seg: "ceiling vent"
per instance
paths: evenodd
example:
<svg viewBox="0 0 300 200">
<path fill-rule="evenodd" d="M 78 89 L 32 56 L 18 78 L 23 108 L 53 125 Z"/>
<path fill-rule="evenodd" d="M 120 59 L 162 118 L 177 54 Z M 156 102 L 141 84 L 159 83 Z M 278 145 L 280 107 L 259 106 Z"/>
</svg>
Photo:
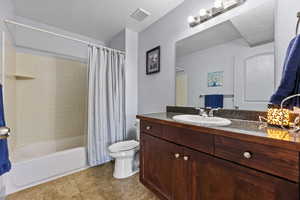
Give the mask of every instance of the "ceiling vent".
<svg viewBox="0 0 300 200">
<path fill-rule="evenodd" d="M 149 16 L 150 16 L 150 13 L 147 11 L 141 8 L 139 8 L 131 14 L 130 17 L 140 22 L 144 20 Z"/>
</svg>

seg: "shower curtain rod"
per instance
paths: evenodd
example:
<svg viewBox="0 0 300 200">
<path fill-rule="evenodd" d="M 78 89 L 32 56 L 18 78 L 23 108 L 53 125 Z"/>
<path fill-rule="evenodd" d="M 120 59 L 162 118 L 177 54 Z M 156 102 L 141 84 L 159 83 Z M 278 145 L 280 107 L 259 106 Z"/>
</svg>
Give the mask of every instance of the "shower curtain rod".
<svg viewBox="0 0 300 200">
<path fill-rule="evenodd" d="M 122 51 L 115 49 L 103 46 L 104 45 L 101 45 L 93 43 L 83 40 L 73 37 L 61 34 L 56 33 L 54 32 L 39 28 L 24 24 L 11 20 L 5 19 L 6 20 L 2 20 L 6 23 L 12 24 L 23 27 L 29 29 L 37 31 L 42 32 L 49 34 L 66 39 L 81 43 L 88 45 L 94 46 L 102 48 L 113 51 L 118 52 L 124 54 L 125 54 L 125 51 Z"/>
</svg>

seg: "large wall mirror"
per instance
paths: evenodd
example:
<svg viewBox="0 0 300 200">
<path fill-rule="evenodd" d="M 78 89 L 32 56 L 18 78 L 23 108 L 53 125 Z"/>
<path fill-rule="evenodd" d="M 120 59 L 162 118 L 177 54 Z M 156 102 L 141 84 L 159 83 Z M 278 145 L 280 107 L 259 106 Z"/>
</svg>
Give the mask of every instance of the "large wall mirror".
<svg viewBox="0 0 300 200">
<path fill-rule="evenodd" d="M 207 95 L 223 95 L 223 108 L 228 109 L 255 110 L 266 110 L 269 100 L 275 89 L 275 60 L 274 37 L 274 16 L 275 0 L 267 2 L 259 7 L 249 11 L 211 28 L 179 41 L 176 44 L 176 106 L 205 107 L 205 100 Z"/>
</svg>

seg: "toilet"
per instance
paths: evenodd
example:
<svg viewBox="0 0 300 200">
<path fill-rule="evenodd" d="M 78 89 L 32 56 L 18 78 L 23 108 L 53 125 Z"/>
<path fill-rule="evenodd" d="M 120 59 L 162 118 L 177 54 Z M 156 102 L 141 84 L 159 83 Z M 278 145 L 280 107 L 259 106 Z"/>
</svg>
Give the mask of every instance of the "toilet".
<svg viewBox="0 0 300 200">
<path fill-rule="evenodd" d="M 119 142 L 111 145 L 108 148 L 109 153 L 111 157 L 115 159 L 115 163 L 113 176 L 117 179 L 122 179 L 127 178 L 135 174 L 139 171 L 138 167 L 134 166 L 136 156 L 139 150 L 139 139 L 140 133 L 139 124 L 139 120 L 137 120 L 136 125 L 137 141 L 133 140 Z"/>
</svg>

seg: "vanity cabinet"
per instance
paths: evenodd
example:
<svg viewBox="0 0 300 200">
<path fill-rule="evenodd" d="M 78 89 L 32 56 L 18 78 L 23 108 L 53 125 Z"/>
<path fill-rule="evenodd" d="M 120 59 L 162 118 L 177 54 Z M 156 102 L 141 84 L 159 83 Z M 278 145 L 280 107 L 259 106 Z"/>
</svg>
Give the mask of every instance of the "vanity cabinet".
<svg viewBox="0 0 300 200">
<path fill-rule="evenodd" d="M 186 149 L 186 155 L 189 155 L 190 159 L 190 166 L 186 169 L 191 172 L 189 177 L 191 185 L 191 196 L 188 200 L 264 200 L 294 200 L 298 199 L 297 189 L 298 191 L 298 185 L 282 179 L 266 174 L 217 158 L 194 151 Z"/>
<path fill-rule="evenodd" d="M 146 185 L 153 189 L 162 199 L 188 199 L 181 196 L 187 194 L 188 183 L 183 181 L 187 181 L 186 176 L 187 170 L 186 172 L 184 165 L 186 164 L 180 158 L 183 152 L 183 147 L 154 137 L 146 134 L 142 134 L 141 145 L 142 147 L 141 152 L 142 158 L 141 162 L 143 167 L 141 169 L 141 181 Z M 179 190 L 181 192 L 176 192 Z"/>
<path fill-rule="evenodd" d="M 265 146 L 251 146 L 251 144 L 243 141 L 222 137 L 207 133 L 206 134 L 192 130 L 164 124 L 149 122 L 146 120 L 141 120 L 141 147 L 140 160 L 141 164 L 140 179 L 143 184 L 155 193 L 161 200 L 294 200 L 299 199 L 298 169 L 298 152 L 291 151 Z M 243 154 L 244 151 L 248 151 L 258 165 L 250 162 L 251 158 L 247 158 Z M 262 148 L 270 148 L 270 152 L 258 152 Z M 250 152 L 252 149 L 255 154 Z M 266 159 L 264 164 L 264 156 Z"/>
</svg>

